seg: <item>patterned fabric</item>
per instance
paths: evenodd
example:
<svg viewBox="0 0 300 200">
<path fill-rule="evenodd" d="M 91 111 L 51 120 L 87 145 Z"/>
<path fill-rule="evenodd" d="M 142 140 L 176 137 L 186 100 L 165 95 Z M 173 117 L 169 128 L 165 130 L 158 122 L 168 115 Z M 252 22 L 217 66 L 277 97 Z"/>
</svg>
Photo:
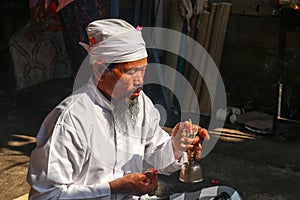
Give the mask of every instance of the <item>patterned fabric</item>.
<svg viewBox="0 0 300 200">
<path fill-rule="evenodd" d="M 66 53 L 63 37 L 61 31 L 55 32 L 42 32 L 41 37 L 37 41 L 31 42 L 27 41 L 24 35 L 29 27 L 30 24 L 28 24 L 12 35 L 9 42 L 9 48 L 13 63 L 16 82 L 16 89 L 20 89 L 47 81 L 47 80 L 71 77 L 71 68 L 69 59 Z"/>
<path fill-rule="evenodd" d="M 61 10 L 59 12 L 61 19 L 63 27 L 63 33 L 68 54 L 71 60 L 73 71 L 73 75 L 75 75 L 79 68 L 82 62 L 87 55 L 87 51 L 78 44 L 79 41 L 86 43 L 89 43 L 88 38 L 86 33 L 85 28 L 90 22 L 95 20 L 109 17 L 109 12 L 110 10 L 109 5 L 109 1 L 97 0 L 76 0 L 69 4 Z"/>
<path fill-rule="evenodd" d="M 193 192 L 180 193 L 176 193 L 168 197 L 162 197 L 160 198 L 156 196 L 152 196 L 146 195 L 140 197 L 139 200 L 243 200 L 243 199 L 237 191 L 230 187 L 226 186 L 213 186 L 211 187 L 203 188 L 200 190 Z"/>
<path fill-rule="evenodd" d="M 221 200 L 225 199 L 230 200 L 242 200 L 242 198 L 237 191 L 232 188 L 225 186 L 214 186 L 212 187 L 204 188 L 201 190 L 194 192 L 185 193 L 181 194 L 177 194 L 171 195 L 169 199 L 172 200 L 217 200 Z"/>
</svg>

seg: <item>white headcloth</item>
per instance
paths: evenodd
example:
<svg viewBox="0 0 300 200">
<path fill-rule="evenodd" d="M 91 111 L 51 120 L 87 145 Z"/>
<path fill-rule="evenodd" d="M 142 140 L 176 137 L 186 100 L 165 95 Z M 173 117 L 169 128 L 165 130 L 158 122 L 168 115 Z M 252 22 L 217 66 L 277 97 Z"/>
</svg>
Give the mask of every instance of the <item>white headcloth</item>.
<svg viewBox="0 0 300 200">
<path fill-rule="evenodd" d="M 79 44 L 83 46 L 88 52 L 90 56 L 90 64 L 94 65 L 97 61 L 101 61 L 105 63 L 117 63 L 128 62 L 138 60 L 147 57 L 147 53 L 144 41 L 142 37 L 141 31 L 135 28 L 127 22 L 123 20 L 119 19 L 104 19 L 95 21 L 89 24 L 86 29 L 89 39 L 90 45 L 80 42 Z"/>
</svg>

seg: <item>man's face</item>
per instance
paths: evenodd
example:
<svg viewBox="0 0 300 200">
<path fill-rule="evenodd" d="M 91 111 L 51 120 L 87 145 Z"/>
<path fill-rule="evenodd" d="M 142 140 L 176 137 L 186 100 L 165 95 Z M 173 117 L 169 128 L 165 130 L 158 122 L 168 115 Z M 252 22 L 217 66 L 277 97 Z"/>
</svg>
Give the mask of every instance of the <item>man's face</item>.
<svg viewBox="0 0 300 200">
<path fill-rule="evenodd" d="M 125 99 L 130 100 L 134 99 L 138 97 L 143 85 L 144 81 L 144 77 L 146 69 L 147 63 L 147 58 L 145 58 L 140 60 L 129 62 L 119 64 L 110 71 L 105 71 L 102 76 L 102 83 L 98 85 L 99 89 L 107 96 L 115 100 Z"/>
</svg>

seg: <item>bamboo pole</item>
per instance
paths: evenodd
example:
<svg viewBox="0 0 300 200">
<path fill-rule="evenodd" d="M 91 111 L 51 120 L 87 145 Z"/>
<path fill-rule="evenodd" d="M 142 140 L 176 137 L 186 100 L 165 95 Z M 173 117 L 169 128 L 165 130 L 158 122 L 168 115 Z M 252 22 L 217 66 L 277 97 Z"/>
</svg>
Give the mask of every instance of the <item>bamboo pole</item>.
<svg viewBox="0 0 300 200">
<path fill-rule="evenodd" d="M 210 16 L 210 12 L 206 11 L 205 11 L 201 13 L 198 23 L 197 27 L 198 29 L 198 31 L 196 39 L 200 45 L 204 48 L 203 46 L 205 42 L 207 32 L 208 24 Z M 198 74 L 196 80 L 194 87 L 193 85 L 196 94 L 198 97 L 199 99 L 199 94 L 200 94 L 203 82 L 202 75 Z M 206 62 L 203 62 L 203 55 L 200 55 L 201 62 L 200 71 L 201 72 L 202 72 Z"/>
<path fill-rule="evenodd" d="M 211 8 L 210 16 L 208 24 L 206 36 L 204 46 L 204 48 L 208 50 L 210 42 L 210 40 L 212 32 L 216 12 L 218 3 L 212 3 Z"/>
<path fill-rule="evenodd" d="M 231 4 L 229 3 L 223 2 L 225 3 L 221 3 L 222 9 L 222 18 L 219 29 L 220 29 L 220 31 L 219 35 L 217 39 L 217 48 L 215 52 L 216 63 L 218 67 L 220 67 L 222 54 L 223 50 L 223 49 L 227 27 L 228 24 L 231 7 Z"/>
<path fill-rule="evenodd" d="M 198 28 L 196 39 L 200 45 L 204 46 L 205 42 L 206 35 L 207 33 L 208 25 L 210 17 L 210 12 L 206 11 L 204 11 L 200 14 L 200 18 L 198 19 L 197 30 Z"/>
<path fill-rule="evenodd" d="M 211 113 L 211 107 L 210 96 L 207 87 L 206 83 L 203 82 L 201 85 L 201 90 L 198 98 L 200 102 L 200 110 L 203 115 L 208 115 L 208 117 Z M 211 41 L 215 19 L 218 6 L 218 3 L 212 3 L 211 7 L 211 11 L 208 24 L 205 40 L 204 47 L 208 52 L 209 50 L 209 49 Z M 203 62 L 204 68 L 207 63 L 207 59 L 205 56 L 201 59 L 203 59 Z M 204 76 L 208 73 L 206 69 L 203 70 L 203 74 Z"/>
<path fill-rule="evenodd" d="M 231 3 L 218 3 L 215 9 L 216 14 L 215 14 L 212 32 L 211 31 L 212 35 L 209 42 L 206 38 L 206 44 L 208 48 L 208 51 L 210 55 L 218 67 L 220 66 L 221 59 L 223 46 L 229 17 L 230 13 L 231 5 Z M 208 90 L 207 85 L 205 84 L 200 94 L 200 109 L 202 113 L 203 114 L 207 115 L 211 115 L 211 105 L 213 102 L 210 100 L 214 98 L 214 96 L 209 96 L 216 94 L 210 94 Z M 210 81 L 209 87 L 212 87 L 211 90 L 216 91 L 217 84 L 218 80 L 218 74 L 212 74 L 210 70 L 205 70 L 205 72 L 204 76 L 209 77 Z M 213 6 L 212 9 L 213 11 Z M 211 19 L 210 22 L 212 21 Z"/>
<path fill-rule="evenodd" d="M 223 47 L 226 31 L 230 12 L 231 5 L 230 3 L 222 2 L 224 3 L 219 3 L 217 10 L 216 17 L 213 30 L 212 37 L 209 47 L 209 52 L 211 56 L 214 60 L 216 64 L 218 67 L 220 66 L 221 58 Z"/>
<path fill-rule="evenodd" d="M 163 3 L 164 13 L 166 13 L 168 17 L 164 19 L 169 21 L 164 22 L 167 24 L 166 27 L 177 31 L 182 32 L 183 24 L 184 24 L 184 20 L 179 11 L 179 0 L 165 0 Z M 178 55 L 173 54 L 169 52 L 166 52 L 165 57 L 165 64 L 175 69 L 177 68 L 178 59 Z M 167 106 L 172 106 L 174 103 L 173 93 L 170 91 L 174 91 L 176 86 L 175 85 L 175 77 L 169 77 L 168 74 L 164 74 L 164 79 L 170 83 L 175 87 L 173 88 L 168 88 L 171 90 L 168 90 L 168 94 L 167 94 L 170 100 L 170 105 Z M 173 41 L 172 38 L 168 39 L 167 37 L 167 43 L 173 45 L 177 45 L 177 49 L 180 49 L 180 41 Z"/>
</svg>

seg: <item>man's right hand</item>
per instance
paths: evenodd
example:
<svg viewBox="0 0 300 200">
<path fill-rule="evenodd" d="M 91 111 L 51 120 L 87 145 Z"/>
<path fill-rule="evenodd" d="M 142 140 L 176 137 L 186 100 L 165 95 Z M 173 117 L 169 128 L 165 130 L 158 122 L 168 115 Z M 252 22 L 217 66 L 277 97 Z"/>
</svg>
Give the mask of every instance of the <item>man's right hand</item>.
<svg viewBox="0 0 300 200">
<path fill-rule="evenodd" d="M 140 173 L 132 173 L 118 179 L 109 182 L 112 194 L 113 193 L 124 193 L 134 195 L 142 195 L 147 194 L 151 192 L 157 188 L 158 177 L 157 176 L 150 176 L 146 174 Z"/>
<path fill-rule="evenodd" d="M 188 149 L 193 149 L 194 147 L 196 154 L 196 159 L 200 160 L 201 153 L 201 149 L 202 147 L 200 143 L 201 138 L 204 138 L 204 140 L 209 140 L 210 138 L 207 130 L 203 128 L 196 124 L 191 124 L 191 122 L 187 121 L 183 122 L 181 122 L 177 123 L 175 127 L 172 130 L 172 140 L 171 138 L 175 158 L 179 160 L 181 159 L 182 153 Z M 188 137 L 184 135 L 184 130 L 188 130 L 192 128 L 196 128 L 197 130 L 197 134 L 194 138 Z"/>
</svg>

